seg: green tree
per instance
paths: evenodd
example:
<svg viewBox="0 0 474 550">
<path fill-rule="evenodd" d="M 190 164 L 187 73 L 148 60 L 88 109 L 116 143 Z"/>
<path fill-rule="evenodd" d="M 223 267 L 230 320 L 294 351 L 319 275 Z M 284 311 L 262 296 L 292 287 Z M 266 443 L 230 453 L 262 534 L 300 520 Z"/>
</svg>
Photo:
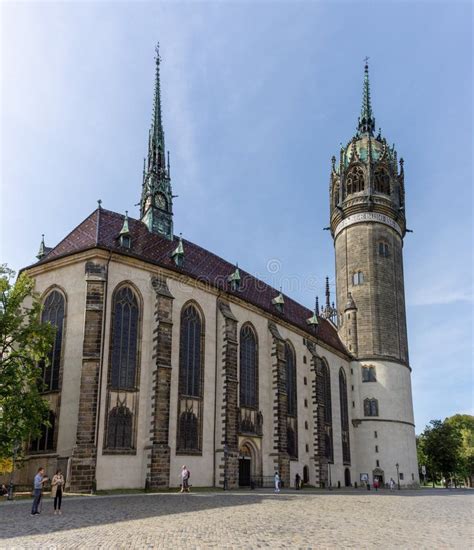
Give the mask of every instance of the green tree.
<svg viewBox="0 0 474 550">
<path fill-rule="evenodd" d="M 459 431 L 446 421 L 436 420 L 432 420 L 420 436 L 422 451 L 425 455 L 428 470 L 434 486 L 435 481 L 440 474 L 445 478 L 446 485 L 451 477 L 456 475 L 461 458 L 462 441 L 462 437 Z"/>
<path fill-rule="evenodd" d="M 472 487 L 474 474 L 474 416 L 465 414 L 457 414 L 444 420 L 461 434 L 462 443 L 458 465 L 456 473 L 459 477 L 463 479 Z"/>
<path fill-rule="evenodd" d="M 54 337 L 54 329 L 48 324 L 41 324 L 41 305 L 38 294 L 34 290 L 34 280 L 22 273 L 14 283 L 14 272 L 1 264 L 0 269 L 0 458 L 10 458 L 19 445 L 27 441 L 29 437 L 40 436 L 42 424 L 47 424 L 48 403 L 40 394 L 39 378 L 41 374 L 40 361 L 47 361 Z"/>
</svg>

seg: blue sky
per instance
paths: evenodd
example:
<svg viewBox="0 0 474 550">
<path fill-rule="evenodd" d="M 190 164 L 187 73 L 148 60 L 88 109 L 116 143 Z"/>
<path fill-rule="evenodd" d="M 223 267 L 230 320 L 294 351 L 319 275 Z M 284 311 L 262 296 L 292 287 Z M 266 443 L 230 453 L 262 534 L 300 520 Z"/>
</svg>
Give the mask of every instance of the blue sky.
<svg viewBox="0 0 474 550">
<path fill-rule="evenodd" d="M 328 224 L 328 187 L 331 156 L 353 136 L 361 101 L 364 56 L 370 56 L 371 91 L 376 124 L 405 160 L 408 227 L 415 232 L 406 236 L 404 252 L 408 324 L 416 425 L 418 433 L 430 419 L 473 410 L 472 369 L 473 312 L 472 149 L 472 7 L 468 2 L 328 2 L 92 3 L 17 3 L 1 5 L 1 161 L 1 260 L 16 269 L 33 262 L 43 232 L 48 245 L 54 245 L 95 208 L 98 197 L 106 208 L 136 216 L 152 104 L 155 42 L 160 40 L 162 60 L 162 98 L 167 145 L 171 152 L 172 184 L 176 195 L 174 231 L 254 273 L 311 308 L 316 293 L 323 295 L 326 273 L 334 284 L 333 248 L 329 233 L 321 229 Z"/>
</svg>

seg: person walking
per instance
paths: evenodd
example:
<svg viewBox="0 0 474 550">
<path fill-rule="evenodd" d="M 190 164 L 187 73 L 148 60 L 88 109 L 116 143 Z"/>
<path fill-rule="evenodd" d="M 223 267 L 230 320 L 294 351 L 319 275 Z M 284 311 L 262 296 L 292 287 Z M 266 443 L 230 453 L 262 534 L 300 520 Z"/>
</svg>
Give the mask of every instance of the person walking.
<svg viewBox="0 0 474 550">
<path fill-rule="evenodd" d="M 374 479 L 373 486 L 376 492 L 378 491 L 379 484 L 379 480 L 377 477 Z"/>
<path fill-rule="evenodd" d="M 52 484 L 51 482 L 52 488 L 51 495 L 54 499 L 54 514 L 62 515 L 61 508 L 62 499 L 64 484 L 64 478 L 60 469 L 58 469 L 52 479 Z"/>
<path fill-rule="evenodd" d="M 395 484 L 395 480 L 394 482 L 393 478 L 390 478 L 389 487 L 390 487 L 390 491 L 393 491 Z"/>
<path fill-rule="evenodd" d="M 301 478 L 299 474 L 300 473 L 296 473 L 295 480 L 295 486 L 296 490 L 299 490 L 301 487 Z"/>
<path fill-rule="evenodd" d="M 181 493 L 185 492 L 190 493 L 189 486 L 190 472 L 185 465 L 182 466 L 181 475 Z"/>
<path fill-rule="evenodd" d="M 40 467 L 37 473 L 34 478 L 34 498 L 31 513 L 31 515 L 35 515 L 40 514 L 38 509 L 41 501 L 43 485 L 48 479 L 45 475 L 45 471 L 43 467 Z"/>
<path fill-rule="evenodd" d="M 280 493 L 280 477 L 278 473 L 279 472 L 275 472 L 274 481 L 275 489 L 275 493 Z"/>
</svg>

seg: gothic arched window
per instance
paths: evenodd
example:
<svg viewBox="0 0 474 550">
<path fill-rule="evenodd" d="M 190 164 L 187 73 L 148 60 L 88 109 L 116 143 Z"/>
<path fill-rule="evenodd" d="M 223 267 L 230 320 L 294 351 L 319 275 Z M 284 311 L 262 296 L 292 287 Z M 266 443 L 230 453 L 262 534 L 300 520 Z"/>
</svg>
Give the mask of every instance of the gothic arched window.
<svg viewBox="0 0 474 550">
<path fill-rule="evenodd" d="M 285 344 L 286 372 L 287 408 L 287 414 L 290 416 L 295 417 L 297 413 L 297 398 L 296 375 L 296 368 L 295 353 L 293 347 L 287 341 Z"/>
<path fill-rule="evenodd" d="M 49 411 L 48 418 L 48 425 L 41 425 L 41 433 L 39 437 L 31 441 L 30 446 L 30 451 L 34 452 L 49 451 L 54 450 L 54 435 L 56 419 L 56 416 L 53 411 Z"/>
<path fill-rule="evenodd" d="M 129 409 L 123 405 L 114 407 L 109 413 L 107 428 L 107 440 L 106 447 L 109 449 L 129 449 L 133 448 L 132 443 L 132 436 L 133 416 Z"/>
<path fill-rule="evenodd" d="M 113 314 L 111 342 L 111 358 L 110 381 L 111 387 L 115 389 L 133 389 L 137 384 L 138 350 L 139 312 L 138 300 L 133 290 L 128 286 L 124 286 L 114 293 L 112 310 Z"/>
<path fill-rule="evenodd" d="M 364 415 L 367 416 L 378 416 L 379 413 L 378 408 L 378 400 L 374 398 L 371 399 L 367 398 L 364 401 Z"/>
<path fill-rule="evenodd" d="M 350 453 L 349 430 L 348 399 L 347 401 L 347 388 L 346 377 L 343 369 L 341 368 L 339 372 L 339 388 L 340 402 L 341 424 L 342 447 L 343 463 L 350 463 Z"/>
<path fill-rule="evenodd" d="M 200 314 L 196 308 L 191 303 L 181 312 L 180 345 L 179 388 L 179 392 L 181 396 L 202 397 L 202 324 Z"/>
<path fill-rule="evenodd" d="M 365 185 L 364 180 L 364 171 L 360 166 L 356 166 L 351 169 L 347 175 L 346 180 L 346 194 L 348 195 L 359 192 L 364 190 Z"/>
<path fill-rule="evenodd" d="M 371 366 L 363 366 L 362 369 L 362 381 L 365 382 L 375 382 L 376 380 L 376 374 L 375 367 Z"/>
<path fill-rule="evenodd" d="M 186 451 L 194 451 L 199 449 L 199 428 L 197 416 L 191 411 L 185 411 L 180 415 L 179 422 L 179 428 L 178 447 L 181 452 Z"/>
<path fill-rule="evenodd" d="M 42 370 L 42 380 L 44 384 L 43 391 L 54 391 L 59 389 L 59 378 L 61 362 L 61 357 L 63 341 L 63 335 L 65 311 L 65 300 L 63 294 L 56 290 L 52 290 L 47 296 L 44 302 L 41 318 L 42 323 L 50 323 L 55 329 L 55 335 L 52 347 L 48 357 L 48 361 L 41 362 Z"/>
<path fill-rule="evenodd" d="M 390 179 L 388 174 L 386 170 L 381 168 L 375 170 L 374 177 L 374 191 L 385 194 L 390 196 Z"/>
<path fill-rule="evenodd" d="M 255 333 L 251 326 L 247 324 L 242 327 L 240 334 L 240 406 L 254 408 L 258 408 L 258 381 L 257 342 Z"/>
</svg>

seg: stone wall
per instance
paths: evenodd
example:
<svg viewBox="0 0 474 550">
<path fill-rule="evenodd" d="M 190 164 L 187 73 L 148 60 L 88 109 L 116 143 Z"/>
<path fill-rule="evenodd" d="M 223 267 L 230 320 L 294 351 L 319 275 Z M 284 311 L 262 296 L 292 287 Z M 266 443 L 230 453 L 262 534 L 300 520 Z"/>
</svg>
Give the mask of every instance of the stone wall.
<svg viewBox="0 0 474 550">
<path fill-rule="evenodd" d="M 337 305 L 339 313 L 343 312 L 350 291 L 357 308 L 357 331 L 358 357 L 363 358 L 378 357 L 392 358 L 408 364 L 408 355 L 403 274 L 402 239 L 395 230 L 383 224 L 371 223 L 360 223 L 347 227 L 335 239 L 336 265 Z M 362 284 L 354 285 L 352 279 L 354 273 L 359 271 L 363 273 L 364 280 Z M 379 246 L 380 242 L 388 244 L 388 257 L 379 254 Z M 341 336 L 345 337 L 345 326 L 340 329 Z"/>
<path fill-rule="evenodd" d="M 237 319 L 233 314 L 228 303 L 219 299 L 218 306 L 224 318 L 224 343 L 222 352 L 223 360 L 223 400 L 221 408 L 223 423 L 222 438 L 220 442 L 224 450 L 224 458 L 219 477 L 219 484 L 229 489 L 237 488 L 239 483 L 238 408 L 238 352 L 237 329 Z"/>
<path fill-rule="evenodd" d="M 172 357 L 173 298 L 164 278 L 152 278 L 152 284 L 156 294 L 156 300 L 153 357 L 155 368 L 153 376 L 151 435 L 151 449 L 149 457 L 149 487 L 154 488 L 169 488 L 170 464 L 169 428 Z"/>
<path fill-rule="evenodd" d="M 287 450 L 287 412 L 288 408 L 287 403 L 286 378 L 285 343 L 274 323 L 269 322 L 268 326 L 273 339 L 272 357 L 273 359 L 272 372 L 273 376 L 274 418 L 274 428 L 273 437 L 274 439 L 273 452 L 275 468 L 279 473 L 282 481 L 285 487 L 290 487 L 290 459 Z"/>
<path fill-rule="evenodd" d="M 105 265 L 87 262 L 85 267 L 86 275 L 86 294 L 84 327 L 83 356 L 81 374 L 79 410 L 75 445 L 72 456 L 70 486 L 72 491 L 87 492 L 95 489 L 95 477 L 97 452 L 96 443 L 96 430 L 100 368 L 102 345 L 102 335 L 104 308 L 105 289 L 107 273 Z"/>
</svg>

